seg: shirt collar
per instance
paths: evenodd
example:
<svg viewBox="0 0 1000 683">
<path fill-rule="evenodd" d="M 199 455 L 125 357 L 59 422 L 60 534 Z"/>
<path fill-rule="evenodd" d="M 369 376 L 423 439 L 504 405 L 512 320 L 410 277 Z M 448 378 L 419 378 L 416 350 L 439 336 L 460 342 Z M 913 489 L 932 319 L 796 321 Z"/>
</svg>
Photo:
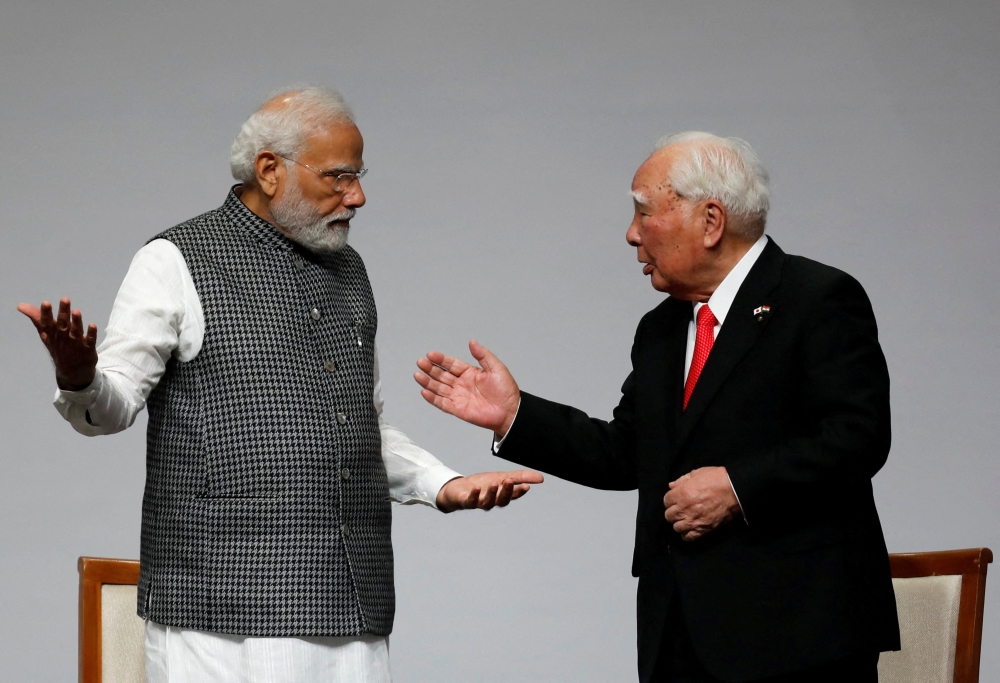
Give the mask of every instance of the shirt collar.
<svg viewBox="0 0 1000 683">
<path fill-rule="evenodd" d="M 768 238 L 762 234 L 728 274 L 716 289 L 707 303 L 720 326 L 724 323 L 727 314 L 736 296 L 746 277 L 767 244 Z M 694 302 L 694 315 L 696 320 L 698 311 L 704 303 L 700 302 Z"/>
</svg>

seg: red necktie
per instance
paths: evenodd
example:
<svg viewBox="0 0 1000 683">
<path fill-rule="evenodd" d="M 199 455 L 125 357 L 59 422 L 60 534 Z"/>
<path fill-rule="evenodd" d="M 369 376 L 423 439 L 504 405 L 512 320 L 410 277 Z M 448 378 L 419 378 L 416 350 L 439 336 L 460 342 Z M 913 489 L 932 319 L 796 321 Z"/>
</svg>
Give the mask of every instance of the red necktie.
<svg viewBox="0 0 1000 683">
<path fill-rule="evenodd" d="M 692 361 L 688 374 L 685 386 L 683 404 L 685 410 L 702 370 L 714 344 L 714 326 L 718 323 L 708 305 L 703 305 L 699 310 L 697 316 L 697 327 L 695 345 Z"/>
</svg>

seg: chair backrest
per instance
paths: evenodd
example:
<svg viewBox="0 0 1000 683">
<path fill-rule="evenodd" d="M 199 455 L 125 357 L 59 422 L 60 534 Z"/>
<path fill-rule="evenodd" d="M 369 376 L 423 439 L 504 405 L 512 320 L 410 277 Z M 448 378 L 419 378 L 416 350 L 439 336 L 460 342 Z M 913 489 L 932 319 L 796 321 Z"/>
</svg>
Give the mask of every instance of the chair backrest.
<svg viewBox="0 0 1000 683">
<path fill-rule="evenodd" d="M 880 683 L 978 683 L 987 567 L 994 557 L 988 548 L 971 549 L 907 554 L 893 554 L 889 556 L 899 618 L 902 649 L 898 652 L 882 653 L 878 666 Z"/>
<path fill-rule="evenodd" d="M 80 557 L 78 563 L 80 578 L 79 609 L 79 683 L 145 683 L 144 623 L 136 614 L 139 561 L 84 557 Z"/>
</svg>

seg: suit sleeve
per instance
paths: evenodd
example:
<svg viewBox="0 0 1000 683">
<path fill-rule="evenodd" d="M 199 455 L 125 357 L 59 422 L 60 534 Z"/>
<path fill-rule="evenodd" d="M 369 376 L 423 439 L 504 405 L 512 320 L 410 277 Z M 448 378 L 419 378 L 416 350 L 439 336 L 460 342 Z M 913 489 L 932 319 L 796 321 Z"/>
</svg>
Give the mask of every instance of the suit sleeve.
<svg viewBox="0 0 1000 683">
<path fill-rule="evenodd" d="M 877 327 L 871 305 L 861 285 L 848 275 L 842 273 L 816 299 L 803 324 L 799 358 L 788 360 L 800 367 L 801 406 L 808 425 L 804 433 L 753 457 L 738 459 L 728 467 L 729 476 L 749 522 L 753 523 L 755 512 L 777 507 L 793 493 L 844 486 L 870 486 L 870 480 L 886 462 L 891 440 L 888 369 L 877 337 Z"/>
<path fill-rule="evenodd" d="M 582 411 L 523 392 L 516 420 L 499 449 L 498 456 L 526 467 L 537 469 L 578 484 L 605 490 L 632 490 L 637 488 L 636 445 L 633 425 L 634 417 L 635 373 L 633 369 L 622 387 L 622 396 L 610 422 L 590 417 Z M 635 364 L 639 336 L 638 331 L 632 351 L 633 368 Z"/>
</svg>

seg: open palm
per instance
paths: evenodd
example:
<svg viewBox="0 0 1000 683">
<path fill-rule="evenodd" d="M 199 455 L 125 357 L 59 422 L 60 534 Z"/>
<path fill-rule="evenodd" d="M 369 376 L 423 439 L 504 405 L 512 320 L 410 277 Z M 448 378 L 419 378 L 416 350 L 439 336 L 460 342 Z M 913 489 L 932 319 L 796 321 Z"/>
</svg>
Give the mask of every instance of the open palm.
<svg viewBox="0 0 1000 683">
<path fill-rule="evenodd" d="M 415 373 L 414 378 L 423 388 L 421 394 L 427 401 L 443 411 L 475 425 L 493 430 L 499 437 L 505 435 L 515 417 L 520 398 L 518 385 L 506 367 L 488 350 L 473 339 L 468 345 L 471 353 L 481 367 L 476 367 L 458 359 L 433 351 L 416 362 L 422 372 Z"/>
<path fill-rule="evenodd" d="M 55 365 L 57 382 L 60 388 L 74 391 L 86 388 L 93 380 L 98 357 L 96 351 L 97 326 L 90 323 L 85 332 L 80 310 L 71 310 L 71 301 L 67 298 L 62 298 L 60 303 L 57 317 L 53 317 L 52 305 L 47 301 L 43 301 L 40 307 L 25 303 L 18 304 L 17 310 L 29 318 L 34 325 L 41 340 L 48 350 Z"/>
</svg>

